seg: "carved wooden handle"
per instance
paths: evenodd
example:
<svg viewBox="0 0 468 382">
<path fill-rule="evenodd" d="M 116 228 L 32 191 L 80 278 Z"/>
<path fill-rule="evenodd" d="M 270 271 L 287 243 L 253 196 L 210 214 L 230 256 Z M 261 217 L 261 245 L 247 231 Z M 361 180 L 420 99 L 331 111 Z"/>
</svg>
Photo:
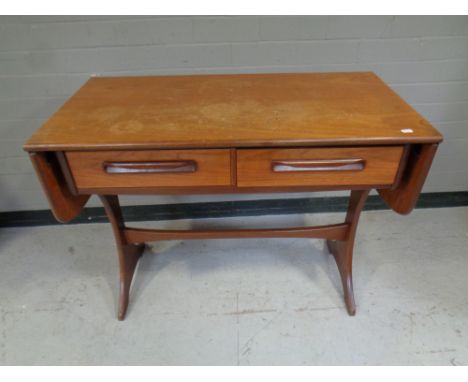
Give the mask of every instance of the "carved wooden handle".
<svg viewBox="0 0 468 382">
<path fill-rule="evenodd" d="M 315 172 L 336 171 L 360 171 L 364 169 L 365 165 L 365 159 L 317 159 L 312 159 L 311 160 L 305 159 L 302 160 L 276 160 L 272 161 L 271 166 L 273 172 L 288 172 L 311 171 Z"/>
<path fill-rule="evenodd" d="M 196 162 L 192 160 L 170 160 L 166 161 L 140 162 L 103 162 L 103 168 L 106 173 L 113 174 L 120 174 L 135 173 L 139 174 L 150 173 L 186 173 L 195 172 L 197 168 Z"/>
</svg>

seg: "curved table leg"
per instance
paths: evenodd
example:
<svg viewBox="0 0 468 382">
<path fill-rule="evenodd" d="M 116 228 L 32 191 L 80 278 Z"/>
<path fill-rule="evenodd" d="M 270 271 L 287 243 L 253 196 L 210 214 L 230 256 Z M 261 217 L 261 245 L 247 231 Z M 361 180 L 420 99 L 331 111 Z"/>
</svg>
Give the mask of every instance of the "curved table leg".
<svg viewBox="0 0 468 382">
<path fill-rule="evenodd" d="M 113 229 L 118 251 L 120 271 L 120 290 L 118 320 L 124 320 L 129 301 L 129 292 L 134 272 L 139 259 L 144 251 L 145 244 L 140 242 L 133 237 L 137 233 L 152 239 L 157 233 L 160 237 L 160 233 L 156 230 L 149 231 L 126 228 L 123 219 L 118 199 L 116 195 L 99 195 Z M 334 257 L 340 273 L 344 291 L 344 298 L 349 315 L 355 315 L 356 310 L 353 291 L 352 274 L 352 258 L 355 235 L 360 214 L 370 190 L 351 191 L 345 223 L 347 227 L 346 234 L 340 235 L 340 240 L 327 240 L 328 248 Z M 212 237 L 205 232 L 196 233 L 188 238 L 195 238 Z M 297 235 L 288 235 L 284 237 L 304 237 L 301 230 Z M 217 237 L 224 237 L 225 233 L 216 233 L 209 231 Z M 240 237 L 246 233 L 239 229 L 236 233 Z M 324 227 L 312 227 L 315 233 Z M 263 237 L 261 230 L 253 232 Z M 169 236 L 174 236 L 172 231 L 166 231 Z M 324 228 L 339 229 L 336 227 L 328 226 Z M 310 237 L 320 237 L 321 235 L 316 234 Z M 267 237 L 278 237 L 274 234 Z M 254 237 L 253 233 L 250 237 Z"/>
<path fill-rule="evenodd" d="M 130 288 L 134 272 L 139 259 L 144 251 L 145 245 L 144 243 L 138 244 L 130 244 L 126 241 L 124 233 L 125 227 L 118 199 L 118 197 L 114 195 L 98 195 L 104 206 L 107 216 L 112 226 L 118 252 L 120 272 L 120 291 L 118 317 L 119 320 L 124 320 L 129 301 L 129 296 Z"/>
<path fill-rule="evenodd" d="M 349 228 L 345 240 L 327 240 L 327 245 L 330 252 L 334 257 L 341 277 L 344 293 L 345 304 L 347 308 L 348 314 L 352 316 L 356 314 L 356 309 L 354 297 L 352 275 L 352 259 L 355 235 L 360 214 L 367 198 L 370 190 L 361 190 L 359 191 L 352 191 L 350 198 L 345 222 L 349 224 Z"/>
</svg>

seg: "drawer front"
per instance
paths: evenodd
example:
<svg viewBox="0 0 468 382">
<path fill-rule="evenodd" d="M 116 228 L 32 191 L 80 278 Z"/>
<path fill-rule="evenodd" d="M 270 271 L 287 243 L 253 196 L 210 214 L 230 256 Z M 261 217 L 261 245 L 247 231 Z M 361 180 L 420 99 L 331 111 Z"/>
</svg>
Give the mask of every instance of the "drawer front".
<svg viewBox="0 0 468 382">
<path fill-rule="evenodd" d="M 207 150 L 159 150 L 123 151 L 67 152 L 66 156 L 69 167 L 78 191 L 94 190 L 100 188 L 117 188 L 121 189 L 171 187 L 226 186 L 231 185 L 231 155 L 228 149 L 211 149 Z"/>
<path fill-rule="evenodd" d="M 237 187 L 270 187 L 293 186 L 343 187 L 348 186 L 384 186 L 394 184 L 403 152 L 403 146 L 387 146 L 385 147 L 350 147 L 328 148 L 276 149 L 238 149 L 237 154 Z"/>
</svg>

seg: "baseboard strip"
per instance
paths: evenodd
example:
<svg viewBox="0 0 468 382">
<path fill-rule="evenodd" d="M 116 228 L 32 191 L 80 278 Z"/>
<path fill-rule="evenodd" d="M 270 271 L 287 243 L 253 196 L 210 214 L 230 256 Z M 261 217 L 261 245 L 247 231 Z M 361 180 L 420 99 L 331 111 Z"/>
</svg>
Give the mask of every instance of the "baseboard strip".
<svg viewBox="0 0 468 382">
<path fill-rule="evenodd" d="M 316 198 L 269 199 L 233 201 L 193 203 L 129 206 L 122 206 L 125 221 L 149 221 L 230 217 L 312 213 L 346 212 L 348 197 L 318 197 Z M 0 212 L 0 227 L 16 227 L 53 225 L 62 224 L 57 222 L 49 210 L 34 210 L 32 211 L 22 211 Z M 453 192 L 425 193 L 421 195 L 416 208 L 434 208 L 468 206 L 468 191 L 464 192 Z M 84 208 L 80 215 L 68 224 L 76 224 L 108 222 L 103 208 L 97 207 Z M 364 210 L 383 210 L 388 208 L 377 195 L 368 197 Z"/>
</svg>

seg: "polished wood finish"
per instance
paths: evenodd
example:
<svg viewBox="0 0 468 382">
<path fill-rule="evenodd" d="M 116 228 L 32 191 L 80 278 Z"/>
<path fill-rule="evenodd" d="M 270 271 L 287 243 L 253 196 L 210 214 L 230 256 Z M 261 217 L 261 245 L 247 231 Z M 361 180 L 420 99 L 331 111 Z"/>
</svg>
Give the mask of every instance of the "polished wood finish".
<svg viewBox="0 0 468 382">
<path fill-rule="evenodd" d="M 95 150 L 175 148 L 208 148 L 233 147 L 363 145 L 419 143 L 438 143 L 443 138 L 428 122 L 398 96 L 376 74 L 368 73 L 314 73 L 250 74 L 92 78 L 45 123 L 24 145 L 27 151 L 60 150 Z"/>
<path fill-rule="evenodd" d="M 361 212 L 369 193 L 369 190 L 365 190 L 361 191 L 352 191 L 350 198 L 347 214 L 344 222 L 349 226 L 345 240 L 327 240 L 327 245 L 329 250 L 333 256 L 338 267 L 343 286 L 345 303 L 349 315 L 354 316 L 356 312 L 355 300 L 354 296 L 352 276 L 352 264 L 354 243 L 357 226 Z"/>
<path fill-rule="evenodd" d="M 103 203 L 108 219 L 112 226 L 118 252 L 120 275 L 120 290 L 118 316 L 118 320 L 124 320 L 129 302 L 129 294 L 134 272 L 137 264 L 145 248 L 145 243 L 129 243 L 126 238 L 125 233 L 125 226 L 117 196 L 100 195 L 101 202 Z"/>
<path fill-rule="evenodd" d="M 54 153 L 36 152 L 38 153 L 30 153 L 30 158 L 39 180 L 45 193 L 54 216 L 57 220 L 63 223 L 67 222 L 78 216 L 81 210 L 88 200 L 90 195 L 73 195 L 67 186 L 65 178 L 59 168 L 59 164 L 57 158 Z"/>
<path fill-rule="evenodd" d="M 153 150 L 131 151 L 69 152 L 65 154 L 78 191 L 85 191 L 90 188 L 110 188 L 115 187 L 131 189 L 135 188 L 158 187 L 172 187 L 227 186 L 231 185 L 231 152 L 227 149 L 211 149 L 207 150 Z M 165 171 L 160 171 L 164 161 L 171 165 L 183 163 L 187 169 L 187 163 L 192 171 L 182 171 L 166 166 Z M 112 173 L 108 172 L 108 166 L 113 163 L 120 164 L 120 168 L 126 167 L 127 171 L 116 172 Z M 141 168 L 144 163 L 149 163 L 153 168 L 158 167 L 159 171 L 148 171 Z M 129 172 L 129 167 L 140 168 L 139 172 Z"/>
<path fill-rule="evenodd" d="M 72 195 L 76 196 L 80 194 L 79 193 L 77 189 L 74 181 L 64 152 L 56 152 L 55 155 L 60 166 L 60 171 L 56 171 L 58 177 L 63 176 L 64 180 L 65 178 L 66 185 L 72 194 Z"/>
<path fill-rule="evenodd" d="M 109 174 L 136 174 L 171 173 L 194 173 L 197 169 L 197 163 L 193 160 L 181 160 L 175 161 L 166 160 L 164 161 L 142 162 L 104 162 L 102 167 L 104 171 Z"/>
<path fill-rule="evenodd" d="M 409 213 L 415 205 L 442 137 L 428 122 L 398 96 L 373 73 L 298 73 L 294 74 L 260 74 L 100 78 L 92 78 L 23 145 L 28 152 L 57 219 L 65 222 L 77 216 L 91 194 L 99 195 L 113 229 L 118 252 L 120 275 L 119 319 L 124 319 L 127 310 L 131 283 L 136 266 L 147 241 L 188 239 L 277 237 L 326 239 L 339 269 L 348 313 L 353 316 L 356 312 L 352 279 L 353 248 L 359 216 L 370 190 L 375 188 L 390 207 L 399 213 Z M 344 223 L 322 226 L 265 229 L 193 230 L 161 230 L 127 227 L 124 223 L 117 194 L 211 194 L 229 193 L 322 191 L 327 190 L 352 190 Z"/>
<path fill-rule="evenodd" d="M 393 185 L 398 170 L 403 151 L 403 146 L 386 146 L 384 147 L 350 147 L 326 148 L 276 149 L 239 149 L 237 155 L 237 171 L 238 187 L 257 187 L 300 186 L 311 185 L 346 186 L 357 185 L 365 187 L 375 185 Z M 341 162 L 346 165 L 349 161 L 363 163 L 362 168 L 352 169 L 336 166 L 332 169 L 323 167 L 325 165 L 330 166 L 330 161 Z M 275 171 L 275 166 L 285 162 L 290 163 L 299 162 L 300 166 L 296 165 L 295 170 L 290 166 L 289 171 Z M 312 164 L 316 165 L 312 169 Z"/>
<path fill-rule="evenodd" d="M 120 276 L 120 290 L 118 319 L 123 321 L 128 307 L 130 287 L 136 265 L 144 249 L 144 241 L 210 239 L 233 238 L 317 238 L 326 239 L 330 249 L 334 255 L 342 278 L 346 305 L 350 316 L 355 314 L 354 298 L 352 284 L 352 249 L 359 215 L 370 190 L 352 192 L 345 223 L 311 227 L 295 227 L 291 228 L 208 230 L 164 230 L 127 227 L 124 222 L 117 196 L 99 195 L 113 229 L 119 256 Z"/>
<path fill-rule="evenodd" d="M 393 185 L 389 188 L 394 189 L 398 186 L 399 186 L 401 180 L 408 163 L 408 159 L 411 148 L 412 145 L 405 145 L 403 151 L 402 157 L 400 161 L 400 164 Z M 387 188 L 382 188 L 385 189 L 389 189 Z"/>
<path fill-rule="evenodd" d="M 320 238 L 336 240 L 344 240 L 348 229 L 348 224 L 336 224 L 332 225 L 309 227 L 279 228 L 269 229 L 247 229 L 225 230 L 162 230 L 135 228 L 129 228 L 125 230 L 125 236 L 128 242 L 133 243 L 138 243 L 146 241 L 173 240 L 213 239 L 230 238 Z"/>
<path fill-rule="evenodd" d="M 366 164 L 366 160 L 362 159 L 316 159 L 318 160 L 310 159 L 302 159 L 300 160 L 277 160 L 271 162 L 271 168 L 273 172 L 318 172 L 341 171 L 360 171 L 364 170 Z"/>
<path fill-rule="evenodd" d="M 89 188 L 80 190 L 80 194 L 88 194 L 88 195 L 101 193 L 111 195 L 203 195 L 226 194 L 234 194 L 269 193 L 308 192 L 350 190 L 361 190 L 370 186 L 357 185 L 345 185 L 341 186 L 325 185 L 284 186 L 268 187 L 263 186 L 259 187 L 216 186 L 200 186 L 186 187 L 182 186 L 174 187 L 109 187 Z M 384 184 L 380 185 L 375 184 L 372 188 L 380 189 L 391 188 L 393 185 Z"/>
<path fill-rule="evenodd" d="M 408 214 L 414 209 L 427 176 L 437 149 L 438 145 L 434 144 L 426 144 L 424 145 L 415 145 L 409 152 L 408 164 L 402 174 L 402 178 L 397 187 L 391 190 L 383 189 L 378 189 L 378 193 L 390 208 L 401 214 Z"/>
</svg>

